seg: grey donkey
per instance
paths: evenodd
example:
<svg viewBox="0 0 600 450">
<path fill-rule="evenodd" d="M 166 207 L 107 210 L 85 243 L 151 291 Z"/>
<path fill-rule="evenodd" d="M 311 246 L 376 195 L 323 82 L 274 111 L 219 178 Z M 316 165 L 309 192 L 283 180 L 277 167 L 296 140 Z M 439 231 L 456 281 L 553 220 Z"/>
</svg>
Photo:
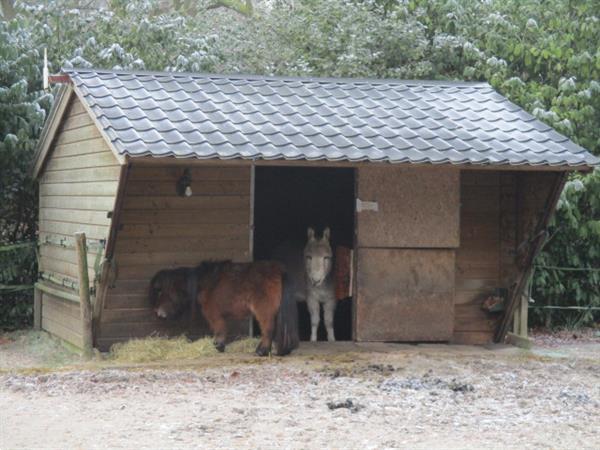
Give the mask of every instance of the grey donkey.
<svg viewBox="0 0 600 450">
<path fill-rule="evenodd" d="M 311 341 L 317 341 L 317 331 L 320 319 L 320 305 L 323 304 L 325 326 L 327 331 L 328 341 L 335 341 L 333 325 L 335 308 L 337 303 L 335 297 L 335 288 L 332 271 L 333 264 L 332 257 L 332 251 L 330 243 L 330 229 L 326 227 L 321 238 L 316 238 L 314 228 L 308 228 L 307 235 L 307 241 L 303 249 L 290 242 L 286 242 L 278 246 L 272 254 L 272 258 L 285 264 L 287 276 L 294 296 L 298 302 L 306 301 L 311 318 Z"/>
<path fill-rule="evenodd" d="M 328 341 L 335 341 L 333 324 L 336 305 L 335 290 L 334 280 L 332 275 L 333 261 L 332 249 L 330 243 L 330 228 L 325 228 L 323 236 L 319 239 L 315 237 L 315 233 L 313 228 L 308 228 L 307 235 L 308 239 L 304 251 L 304 260 L 306 280 L 306 299 L 311 318 L 311 341 L 317 341 L 317 331 L 320 319 L 320 305 L 323 304 L 325 326 L 327 331 Z"/>
</svg>

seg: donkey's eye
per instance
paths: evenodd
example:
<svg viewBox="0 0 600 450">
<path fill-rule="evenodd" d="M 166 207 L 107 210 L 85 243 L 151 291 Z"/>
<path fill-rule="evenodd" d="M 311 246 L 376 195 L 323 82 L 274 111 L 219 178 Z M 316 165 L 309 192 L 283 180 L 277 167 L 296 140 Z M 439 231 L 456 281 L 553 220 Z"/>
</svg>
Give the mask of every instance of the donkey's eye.
<svg viewBox="0 0 600 450">
<path fill-rule="evenodd" d="M 329 256 L 327 256 L 324 258 L 326 261 L 330 261 L 332 258 Z"/>
<path fill-rule="evenodd" d="M 306 256 L 306 259 L 310 261 L 311 259 L 312 261 L 312 257 L 310 256 Z"/>
</svg>

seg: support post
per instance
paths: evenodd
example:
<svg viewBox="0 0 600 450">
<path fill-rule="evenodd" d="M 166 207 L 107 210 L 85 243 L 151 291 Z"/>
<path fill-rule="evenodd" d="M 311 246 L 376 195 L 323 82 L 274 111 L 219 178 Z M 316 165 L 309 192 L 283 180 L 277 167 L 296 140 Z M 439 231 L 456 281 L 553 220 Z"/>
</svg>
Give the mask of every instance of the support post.
<svg viewBox="0 0 600 450">
<path fill-rule="evenodd" d="M 85 232 L 78 232 L 74 234 L 78 261 L 78 271 L 79 287 L 80 307 L 82 322 L 83 352 L 84 357 L 91 358 L 93 354 L 92 312 L 92 309 L 90 300 L 89 279 L 87 259 L 87 253 Z"/>
<path fill-rule="evenodd" d="M 42 326 L 41 327 L 42 319 L 42 291 L 34 287 L 34 315 L 33 326 L 34 330 L 41 330 Z"/>
<path fill-rule="evenodd" d="M 518 332 L 521 337 L 528 338 L 528 307 L 529 299 L 527 295 L 523 295 L 521 298 L 520 312 L 519 317 L 520 315 L 520 326 Z"/>
</svg>

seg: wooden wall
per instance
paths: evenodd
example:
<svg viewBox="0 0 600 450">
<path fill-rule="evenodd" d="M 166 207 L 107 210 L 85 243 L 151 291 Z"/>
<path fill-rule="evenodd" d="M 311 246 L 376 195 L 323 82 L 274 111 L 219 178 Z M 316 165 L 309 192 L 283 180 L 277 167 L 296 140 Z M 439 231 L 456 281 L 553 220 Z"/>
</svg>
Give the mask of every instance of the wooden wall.
<svg viewBox="0 0 600 450">
<path fill-rule="evenodd" d="M 78 274 L 73 234 L 78 231 L 85 232 L 90 246 L 88 253 L 89 277 L 91 285 L 95 277 L 94 268 L 99 252 L 103 252 L 103 242 L 107 239 L 110 223 L 107 214 L 113 210 L 120 171 L 120 166 L 80 102 L 75 98 L 66 112 L 39 181 L 39 269 L 43 282 L 72 293 L 76 292 Z M 81 323 L 79 317 L 79 306 L 47 294 L 42 294 L 42 327 L 76 345 L 80 345 L 81 333 Z"/>
<path fill-rule="evenodd" d="M 456 277 L 454 342 L 471 344 L 491 342 L 496 324 L 496 320 L 491 318 L 481 308 L 482 297 L 487 295 L 500 285 L 500 173 L 488 171 L 463 171 L 461 175 L 461 228 L 460 245 L 456 252 Z M 514 241 L 510 244 L 514 247 Z"/>
<path fill-rule="evenodd" d="M 487 171 L 463 171 L 461 175 L 461 229 L 460 246 L 456 252 L 456 274 L 455 323 L 453 343 L 481 344 L 492 342 L 501 314 L 489 314 L 481 309 L 481 302 L 497 288 L 505 288 L 509 293 L 522 269 L 518 265 L 517 247 L 531 237 L 544 209 L 557 174 L 550 172 L 531 172 Z"/>
<path fill-rule="evenodd" d="M 376 207 L 357 212 L 357 233 L 355 259 L 357 269 L 354 307 L 355 311 L 355 339 L 362 341 L 448 341 L 452 336 L 454 318 L 455 248 L 459 246 L 460 186 L 460 171 L 455 168 L 421 168 L 379 165 L 359 167 L 357 179 L 357 192 L 359 200 L 370 202 Z"/>
<path fill-rule="evenodd" d="M 249 166 L 234 166 L 220 167 L 204 165 L 197 161 L 190 163 L 193 195 L 189 197 L 179 197 L 176 192 L 176 181 L 183 175 L 184 166 L 132 165 L 126 184 L 114 256 L 117 268 L 117 278 L 114 286 L 109 288 L 101 318 L 98 347 L 104 350 L 114 343 L 128 338 L 145 336 L 155 332 L 172 335 L 187 331 L 190 325 L 185 317 L 177 322 L 158 321 L 148 303 L 148 288 L 151 277 L 161 269 L 195 265 L 206 259 L 231 259 L 237 261 L 250 261 L 250 200 L 251 170 Z"/>
<path fill-rule="evenodd" d="M 43 292 L 41 294 L 42 311 L 41 325 L 43 330 L 45 330 L 80 348 L 83 346 L 82 325 L 80 311 L 80 307 L 78 303 L 62 299 Z"/>
</svg>

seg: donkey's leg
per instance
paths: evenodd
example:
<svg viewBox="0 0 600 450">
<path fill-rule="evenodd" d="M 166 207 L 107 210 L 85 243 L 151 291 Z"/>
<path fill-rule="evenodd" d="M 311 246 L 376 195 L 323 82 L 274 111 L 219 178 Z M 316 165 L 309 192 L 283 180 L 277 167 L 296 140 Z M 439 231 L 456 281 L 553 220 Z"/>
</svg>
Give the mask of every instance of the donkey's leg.
<svg viewBox="0 0 600 450">
<path fill-rule="evenodd" d="M 309 295 L 307 297 L 307 304 L 309 311 L 311 319 L 311 339 L 310 337 L 311 342 L 317 342 L 317 331 L 320 319 L 320 304 L 317 297 Z"/>
<path fill-rule="evenodd" d="M 325 325 L 327 332 L 328 341 L 331 342 L 335 341 L 333 322 L 334 324 L 334 316 L 336 305 L 336 299 L 329 299 L 323 304 L 324 314 L 324 319 Z"/>
</svg>

